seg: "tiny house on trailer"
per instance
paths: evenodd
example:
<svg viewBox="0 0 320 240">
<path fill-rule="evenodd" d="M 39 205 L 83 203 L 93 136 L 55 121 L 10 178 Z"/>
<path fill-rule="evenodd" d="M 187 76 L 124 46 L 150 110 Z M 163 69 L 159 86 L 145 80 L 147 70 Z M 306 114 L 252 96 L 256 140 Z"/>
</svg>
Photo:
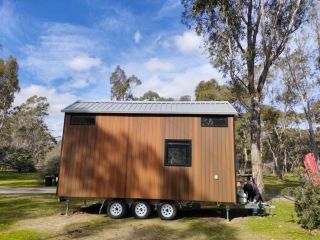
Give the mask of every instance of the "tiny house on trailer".
<svg viewBox="0 0 320 240">
<path fill-rule="evenodd" d="M 65 114 L 58 189 L 56 194 L 62 199 L 71 199 L 75 198 L 104 200 L 107 206 L 107 211 L 110 217 L 121 218 L 129 207 L 136 218 L 147 218 L 152 209 L 156 209 L 161 219 L 174 219 L 178 209 L 196 202 L 199 203 L 212 202 L 229 206 L 235 205 L 237 201 L 236 185 L 234 123 L 237 112 L 230 103 L 223 101 L 195 102 L 161 102 L 121 101 L 90 102 L 78 101 L 62 110 Z"/>
</svg>

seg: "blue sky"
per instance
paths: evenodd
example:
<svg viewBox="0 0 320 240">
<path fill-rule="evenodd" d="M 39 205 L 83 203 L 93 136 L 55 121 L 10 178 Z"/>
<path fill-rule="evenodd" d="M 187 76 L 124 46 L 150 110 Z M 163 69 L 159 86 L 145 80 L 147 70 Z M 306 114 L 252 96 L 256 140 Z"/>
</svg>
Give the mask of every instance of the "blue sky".
<svg viewBox="0 0 320 240">
<path fill-rule="evenodd" d="M 182 7 L 179 0 L 104 1 L 100 0 L 57 0 L 53 1 L 33 0 L 0 0 L 0 20 L 1 24 L 0 41 L 2 47 L 0 51 L 0 57 L 5 58 L 12 55 L 17 58 L 19 65 L 19 76 L 21 91 L 16 96 L 15 104 L 19 104 L 32 95 L 39 95 L 46 96 L 51 104 L 50 115 L 47 120 L 50 130 L 56 135 L 61 135 L 63 116 L 60 110 L 67 105 L 78 99 L 105 100 L 110 98 L 109 78 L 118 63 L 128 75 L 136 74 L 142 81 L 142 85 L 134 89 L 134 95 L 139 96 L 149 90 L 153 90 L 166 97 L 177 97 L 188 94 L 194 97 L 194 88 L 199 81 L 214 78 L 222 82 L 222 78 L 216 70 L 212 68 L 202 48 L 202 39 L 181 24 L 181 18 Z"/>
</svg>

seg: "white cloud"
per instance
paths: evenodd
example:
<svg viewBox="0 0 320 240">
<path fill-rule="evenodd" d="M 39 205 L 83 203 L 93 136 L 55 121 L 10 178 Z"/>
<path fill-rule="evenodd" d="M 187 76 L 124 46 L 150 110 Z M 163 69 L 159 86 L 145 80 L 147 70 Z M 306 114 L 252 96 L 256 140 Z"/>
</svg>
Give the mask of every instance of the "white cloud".
<svg viewBox="0 0 320 240">
<path fill-rule="evenodd" d="M 163 4 L 162 6 L 155 16 L 155 19 L 158 19 L 166 16 L 171 12 L 180 6 L 181 6 L 181 4 L 180 0 L 166 0 Z"/>
<path fill-rule="evenodd" d="M 201 38 L 195 32 L 191 31 L 185 31 L 182 35 L 178 35 L 174 37 L 174 42 L 176 47 L 181 53 L 186 54 L 195 54 L 199 55 L 203 54 L 203 50 L 201 48 L 203 44 L 203 42 Z"/>
<path fill-rule="evenodd" d="M 15 98 L 14 105 L 15 106 L 19 105 L 24 102 L 30 97 L 35 95 L 40 96 L 46 96 L 50 105 L 49 110 L 49 115 L 46 119 L 46 123 L 48 124 L 50 130 L 55 137 L 62 135 L 63 123 L 63 114 L 61 111 L 62 109 L 76 100 L 78 100 L 76 96 L 72 94 L 64 92 L 58 92 L 56 89 L 39 85 L 32 85 L 25 87 L 21 88 L 21 91 L 17 94 Z"/>
<path fill-rule="evenodd" d="M 101 28 L 106 31 L 120 32 L 132 30 L 132 26 L 134 26 L 136 18 L 131 12 L 126 9 L 122 7 L 118 7 L 113 4 L 107 4 L 107 6 L 104 11 L 106 12 L 106 16 L 103 19 L 98 25 Z"/>
<path fill-rule="evenodd" d="M 16 14 L 16 10 L 12 3 L 13 2 L 6 1 L 2 1 L 2 3 L 0 3 L 0 14 L 1 30 L 1 34 L 7 38 L 11 40 L 17 41 L 17 35 L 19 31 L 18 24 L 18 20 L 15 16 Z"/>
<path fill-rule="evenodd" d="M 85 87 L 91 83 L 95 83 L 97 79 L 105 77 L 106 71 L 106 67 L 99 56 L 103 50 L 102 45 L 95 36 L 95 32 L 90 29 L 69 24 L 62 24 L 57 23 L 53 24 L 44 24 L 46 29 L 41 35 L 37 44 L 33 45 L 27 45 L 23 50 L 24 56 L 20 62 L 23 69 L 32 74 L 35 79 L 42 82 L 51 82 L 63 79 L 69 82 L 81 81 L 82 83 L 86 82 L 88 84 L 83 84 L 75 85 L 69 84 L 69 86 Z M 88 57 L 93 55 L 99 57 Z"/>
<path fill-rule="evenodd" d="M 139 43 L 142 37 L 141 33 L 138 31 L 136 31 L 134 35 L 134 37 L 135 43 Z"/>
<path fill-rule="evenodd" d="M 183 95 L 189 95 L 194 97 L 194 91 L 197 84 L 202 80 L 208 80 L 214 78 L 218 80 L 221 84 L 225 82 L 220 73 L 212 67 L 209 63 L 201 63 L 190 66 L 185 66 L 179 70 L 177 69 L 168 75 L 164 75 L 160 73 L 154 74 L 147 78 L 143 79 L 142 85 L 135 89 L 135 94 L 140 97 L 145 92 L 149 90 L 156 91 L 160 96 L 177 98 Z"/>
<path fill-rule="evenodd" d="M 91 69 L 92 67 L 96 67 L 101 65 L 102 61 L 98 58 L 86 56 L 78 56 L 71 59 L 66 62 L 67 66 L 68 66 L 72 69 L 77 71 L 81 71 Z"/>
<path fill-rule="evenodd" d="M 147 70 L 152 71 L 158 71 L 156 70 L 163 71 L 170 71 L 174 69 L 174 65 L 168 61 L 161 60 L 158 58 L 150 58 L 145 64 Z"/>
</svg>

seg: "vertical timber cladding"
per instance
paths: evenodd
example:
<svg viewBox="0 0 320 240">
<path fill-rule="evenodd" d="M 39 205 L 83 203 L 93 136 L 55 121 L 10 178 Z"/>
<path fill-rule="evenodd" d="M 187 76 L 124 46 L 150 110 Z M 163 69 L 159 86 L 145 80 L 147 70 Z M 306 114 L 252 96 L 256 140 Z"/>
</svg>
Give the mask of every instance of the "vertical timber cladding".
<svg viewBox="0 0 320 240">
<path fill-rule="evenodd" d="M 70 125 L 70 115 L 66 113 L 61 162 L 58 195 L 65 197 L 89 197 L 104 198 L 111 197 L 157 199 L 169 199 L 203 201 L 236 202 L 235 189 L 234 142 L 234 120 L 232 116 L 228 117 L 228 127 L 211 127 L 201 128 L 201 116 L 143 115 L 96 115 L 96 125 L 89 126 L 75 125 Z M 164 166 L 164 139 L 192 139 L 192 162 L 191 167 Z M 218 179 L 213 178 L 218 174 Z"/>
</svg>

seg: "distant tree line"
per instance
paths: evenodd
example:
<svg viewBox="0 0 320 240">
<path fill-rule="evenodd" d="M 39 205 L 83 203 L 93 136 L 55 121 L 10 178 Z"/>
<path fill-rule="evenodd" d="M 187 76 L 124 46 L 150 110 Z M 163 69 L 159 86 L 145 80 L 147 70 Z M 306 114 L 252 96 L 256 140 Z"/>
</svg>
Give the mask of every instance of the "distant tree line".
<svg viewBox="0 0 320 240">
<path fill-rule="evenodd" d="M 51 134 L 44 120 L 44 119 L 48 114 L 49 103 L 45 97 L 37 96 L 32 96 L 20 105 L 13 108 L 12 106 L 15 94 L 19 92 L 18 65 L 16 59 L 10 56 L 7 60 L 0 59 L 0 170 L 15 170 L 19 172 L 26 171 L 34 171 L 42 164 L 48 152 L 56 145 L 56 141 Z"/>
</svg>

